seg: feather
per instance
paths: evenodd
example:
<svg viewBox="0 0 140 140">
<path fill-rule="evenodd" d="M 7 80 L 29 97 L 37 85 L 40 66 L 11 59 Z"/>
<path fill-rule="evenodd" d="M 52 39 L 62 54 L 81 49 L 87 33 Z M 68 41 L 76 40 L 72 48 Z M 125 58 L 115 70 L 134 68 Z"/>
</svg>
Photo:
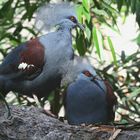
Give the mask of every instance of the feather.
<svg viewBox="0 0 140 140">
<path fill-rule="evenodd" d="M 58 24 L 59 24 L 60 21 L 71 15 L 75 16 L 76 17 L 75 9 L 73 5 L 67 2 L 62 2 L 60 3 L 56 3 L 56 4 L 54 3 L 46 4 L 38 9 L 36 15 L 37 15 L 36 18 L 35 25 L 38 30 L 44 30 L 49 31 L 50 29 Z"/>
<path fill-rule="evenodd" d="M 77 57 L 75 55 L 75 59 L 70 61 L 66 64 L 65 63 L 61 71 L 63 71 L 63 75 L 61 83 L 62 86 L 66 85 L 74 81 L 77 77 L 77 75 L 86 69 L 86 70 L 88 69 L 91 73 L 94 77 L 95 76 L 97 75 L 95 70 L 93 66 L 92 66 L 87 58 Z"/>
</svg>

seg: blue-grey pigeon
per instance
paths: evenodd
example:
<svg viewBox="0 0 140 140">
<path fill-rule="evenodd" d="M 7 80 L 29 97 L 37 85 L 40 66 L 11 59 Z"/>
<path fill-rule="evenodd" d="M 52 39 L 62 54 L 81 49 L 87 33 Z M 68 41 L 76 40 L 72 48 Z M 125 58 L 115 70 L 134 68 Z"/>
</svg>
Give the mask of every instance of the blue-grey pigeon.
<svg viewBox="0 0 140 140">
<path fill-rule="evenodd" d="M 20 45 L 11 51 L 4 59 L 0 67 L 0 92 L 3 92 L 4 95 L 10 91 L 14 91 L 31 96 L 31 94 L 37 94 L 38 97 L 46 96 L 47 95 L 60 84 L 62 74 L 60 70 L 63 64 L 69 60 L 73 59 L 72 38 L 71 30 L 77 26 L 84 30 L 82 25 L 78 21 L 75 12 L 74 8 L 71 4 L 63 2 L 65 3 L 53 4 L 48 4 L 42 7 L 37 11 L 36 26 L 43 30 L 44 29 L 48 31 L 54 27 L 58 28 L 55 31 L 47 33 L 47 34 L 30 40 Z"/>
<path fill-rule="evenodd" d="M 114 113 L 115 113 L 113 109 L 117 102 L 117 98 L 114 94 L 112 89 L 108 82 L 101 79 L 96 73 L 93 67 L 87 62 L 82 62 L 82 58 L 80 61 L 74 62 L 73 67 L 73 69 L 71 65 L 71 68 L 64 77 L 62 81 L 63 83 L 62 85 L 68 84 L 67 88 L 66 88 L 64 101 L 65 103 L 65 109 L 66 117 L 68 121 L 69 124 L 76 125 L 84 124 L 103 123 L 107 123 L 114 120 Z"/>
</svg>

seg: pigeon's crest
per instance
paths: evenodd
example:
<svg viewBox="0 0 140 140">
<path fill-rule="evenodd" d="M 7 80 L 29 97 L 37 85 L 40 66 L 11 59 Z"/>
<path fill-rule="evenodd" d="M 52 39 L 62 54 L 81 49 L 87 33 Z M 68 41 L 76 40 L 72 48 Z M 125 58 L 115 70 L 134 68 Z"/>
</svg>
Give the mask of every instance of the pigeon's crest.
<svg viewBox="0 0 140 140">
<path fill-rule="evenodd" d="M 36 19 L 36 26 L 38 30 L 44 30 L 48 31 L 53 27 L 57 25 L 62 19 L 64 19 L 69 16 L 75 16 L 76 18 L 76 14 L 74 6 L 70 3 L 66 2 L 63 2 L 59 3 L 54 3 L 46 4 L 38 9 Z"/>
<path fill-rule="evenodd" d="M 62 70 L 64 74 L 63 75 L 62 81 L 61 82 L 61 86 L 64 86 L 72 82 L 77 78 L 78 74 L 79 74 L 83 71 L 87 70 L 94 76 L 96 76 L 97 75 L 95 70 L 93 66 L 92 66 L 87 58 L 75 57 L 75 59 L 70 61 L 66 64 L 64 64 L 64 66 L 63 70 Z"/>
</svg>

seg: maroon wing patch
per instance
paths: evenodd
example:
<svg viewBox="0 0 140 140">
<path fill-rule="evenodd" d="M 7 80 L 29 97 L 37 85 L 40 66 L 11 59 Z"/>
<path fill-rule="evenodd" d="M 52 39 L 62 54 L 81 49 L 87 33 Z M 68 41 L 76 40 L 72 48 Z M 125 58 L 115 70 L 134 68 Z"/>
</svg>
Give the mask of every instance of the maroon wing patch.
<svg viewBox="0 0 140 140">
<path fill-rule="evenodd" d="M 43 45 L 39 42 L 38 38 L 34 38 L 36 39 L 31 39 L 31 40 L 27 42 L 26 47 L 26 49 L 21 52 L 20 55 L 20 62 L 18 68 L 19 69 L 25 72 L 30 75 L 41 69 L 42 69 L 42 68 L 44 64 L 44 49 Z"/>
<path fill-rule="evenodd" d="M 108 117 L 109 121 L 113 121 L 115 117 L 115 113 L 113 109 L 114 107 L 117 103 L 117 98 L 114 94 L 113 90 L 110 84 L 106 79 L 104 82 L 106 86 L 107 92 L 107 96 L 106 97 L 108 105 Z"/>
</svg>

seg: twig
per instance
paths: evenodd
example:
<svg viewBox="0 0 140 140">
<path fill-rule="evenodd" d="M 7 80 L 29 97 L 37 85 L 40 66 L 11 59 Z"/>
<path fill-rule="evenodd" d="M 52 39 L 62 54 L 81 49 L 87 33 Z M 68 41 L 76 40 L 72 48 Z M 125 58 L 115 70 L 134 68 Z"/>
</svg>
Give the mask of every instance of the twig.
<svg viewBox="0 0 140 140">
<path fill-rule="evenodd" d="M 115 140 L 117 136 L 118 136 L 121 131 L 121 129 L 118 129 L 114 131 L 113 134 L 109 139 L 110 140 Z"/>
</svg>

